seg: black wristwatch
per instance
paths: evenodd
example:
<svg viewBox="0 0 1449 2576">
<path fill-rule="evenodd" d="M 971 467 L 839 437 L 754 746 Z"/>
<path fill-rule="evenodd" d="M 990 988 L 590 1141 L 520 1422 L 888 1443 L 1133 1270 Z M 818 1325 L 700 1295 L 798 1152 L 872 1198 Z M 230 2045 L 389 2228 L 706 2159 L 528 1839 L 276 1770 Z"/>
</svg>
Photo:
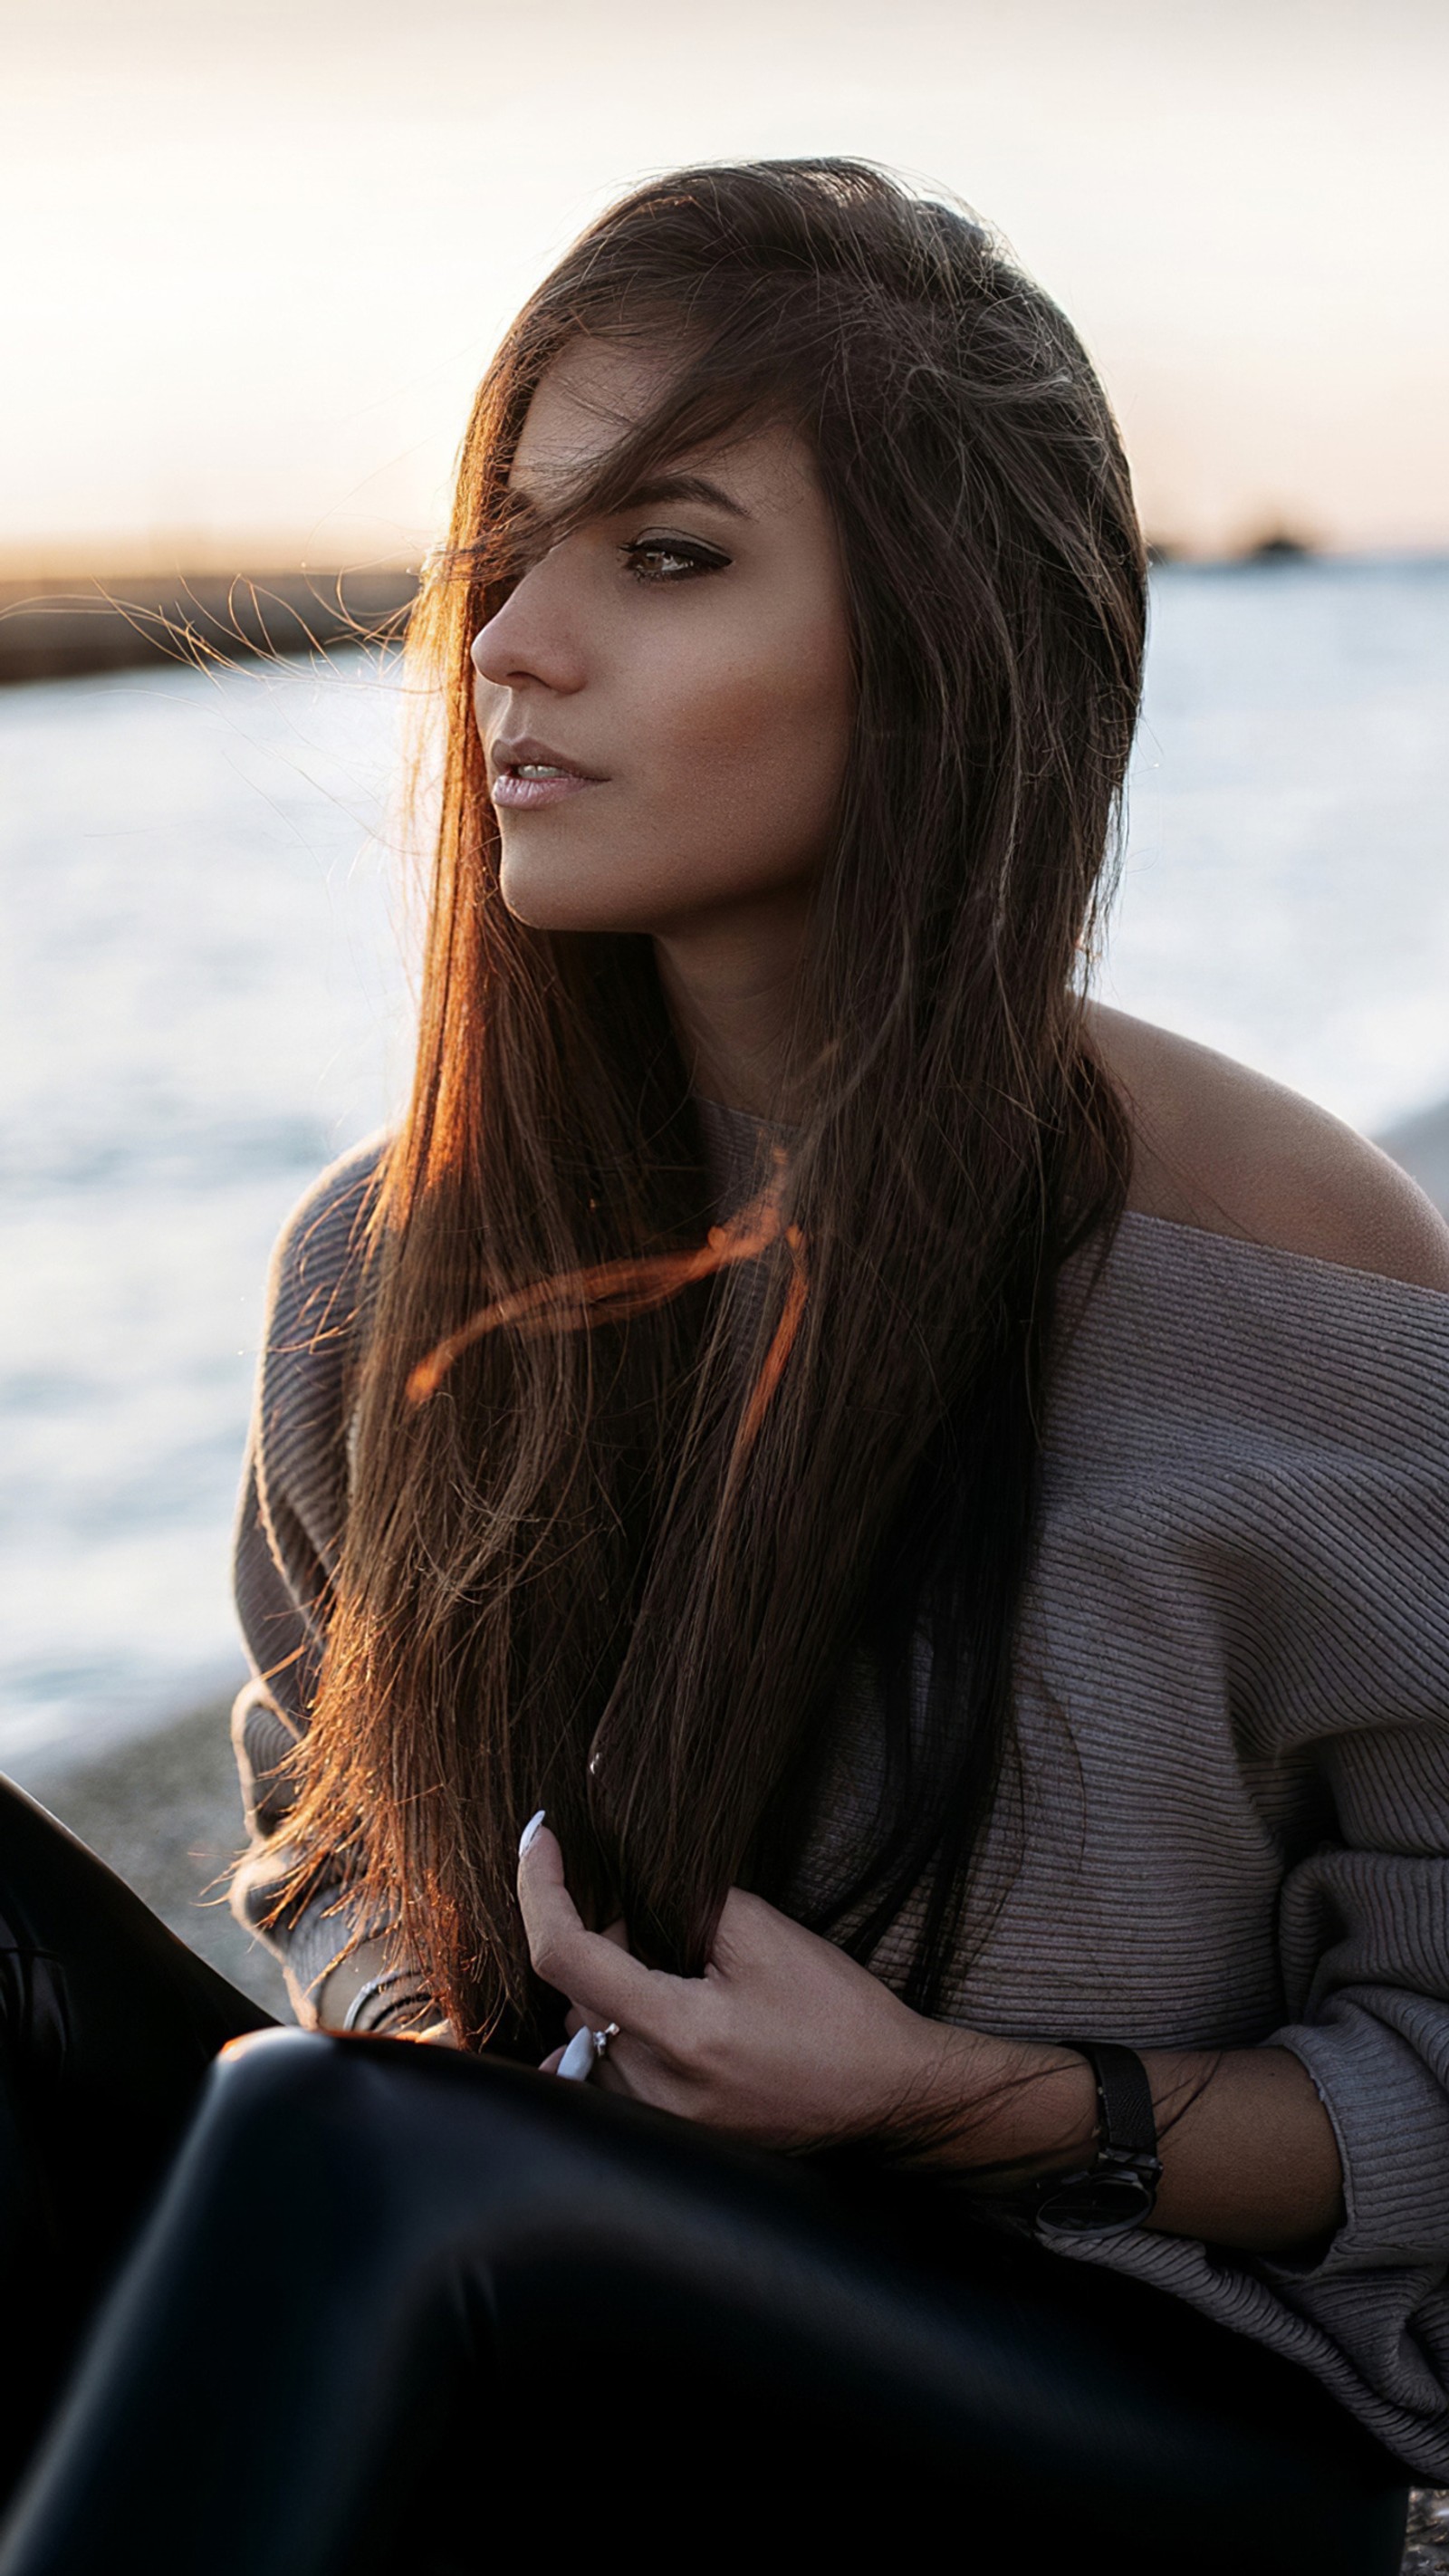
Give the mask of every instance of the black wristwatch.
<svg viewBox="0 0 1449 2576">
<path fill-rule="evenodd" d="M 1044 2237 L 1107 2237 L 1123 2234 L 1140 2225 L 1153 2210 L 1162 2175 L 1151 2089 L 1141 2057 L 1120 2043 L 1061 2041 L 1088 2060 L 1096 2081 L 1099 2121 L 1097 2155 L 1093 2165 L 1048 2179 L 1040 2186 L 1033 2215 L 1036 2231 Z"/>
</svg>

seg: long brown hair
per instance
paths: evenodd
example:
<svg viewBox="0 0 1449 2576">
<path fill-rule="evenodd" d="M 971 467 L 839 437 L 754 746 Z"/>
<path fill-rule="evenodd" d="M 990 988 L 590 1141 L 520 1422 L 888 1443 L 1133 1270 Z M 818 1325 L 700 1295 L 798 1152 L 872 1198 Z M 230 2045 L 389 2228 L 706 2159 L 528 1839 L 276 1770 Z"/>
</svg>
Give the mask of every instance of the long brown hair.
<svg viewBox="0 0 1449 2576">
<path fill-rule="evenodd" d="M 642 1956 L 696 1971 L 731 1883 L 786 1896 L 822 1790 L 843 1663 L 860 1646 L 880 1674 L 887 1752 L 879 1810 L 810 1918 L 864 1956 L 913 1889 L 926 1890 L 907 1993 L 929 2011 L 968 1913 L 972 1861 L 1010 1742 L 1012 1631 L 1030 1549 L 1052 1287 L 1067 1254 L 1116 1220 L 1125 1186 L 1125 1126 L 1084 1038 L 1075 967 L 1113 842 L 1139 693 L 1146 575 L 1127 471 L 1108 406 L 1071 326 L 974 221 L 865 165 L 835 160 L 698 168 L 644 186 L 593 224 L 523 310 L 483 383 L 465 440 L 451 534 L 420 607 L 414 641 L 447 692 L 447 751 L 414 1091 L 377 1179 L 365 1323 L 358 1318 L 350 1517 L 293 1832 L 303 1853 L 347 1853 L 468 2038 L 546 2028 L 512 1894 L 520 1823 L 546 1806 L 586 1912 L 623 1911 Z M 517 536 L 505 481 L 529 401 L 547 367 L 578 333 L 635 337 L 674 360 L 650 416 L 628 427 L 557 523 L 616 507 L 647 471 L 770 419 L 806 437 L 841 536 L 858 677 L 854 740 L 801 978 L 797 1058 L 809 1073 L 748 1302 L 729 1269 L 651 1305 L 521 1293 L 697 1248 L 712 1217 L 703 1138 L 647 939 L 543 933 L 512 918 L 498 895 L 498 836 L 470 705 L 469 642 L 503 597 Z"/>
</svg>

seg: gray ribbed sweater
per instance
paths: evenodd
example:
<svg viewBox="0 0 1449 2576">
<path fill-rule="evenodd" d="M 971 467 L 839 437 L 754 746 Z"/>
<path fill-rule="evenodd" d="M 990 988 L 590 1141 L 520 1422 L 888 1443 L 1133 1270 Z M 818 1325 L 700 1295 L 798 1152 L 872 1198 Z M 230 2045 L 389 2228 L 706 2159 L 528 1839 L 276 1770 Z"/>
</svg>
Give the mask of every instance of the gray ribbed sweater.
<svg viewBox="0 0 1449 2576">
<path fill-rule="evenodd" d="M 983 1886 L 1003 1889 L 992 1932 L 950 1995 L 951 2019 L 1043 2040 L 1073 2031 L 1154 2047 L 1285 2045 L 1305 2062 L 1333 2120 L 1345 2168 L 1347 2220 L 1321 2259 L 1302 2267 L 1152 2233 L 1070 2251 L 1160 2285 L 1311 2369 L 1424 2478 L 1449 2481 L 1449 1296 L 1129 1214 L 1092 1289 L 1079 1263 L 1052 1380 L 1041 1542 L 1025 1605 L 1017 1672 L 1021 1789 L 985 1848 Z M 306 1729 L 347 1497 L 342 1375 L 359 1288 L 355 1228 L 376 1157 L 375 1145 L 337 1164 L 304 1200 L 279 1244 L 238 1544 L 238 1604 L 257 1679 L 238 1701 L 236 1736 L 254 1841 L 233 1902 L 255 1924 L 276 1887 L 289 1797 L 275 1766 Z M 806 1879 L 870 1795 L 877 1718 L 863 1667 L 842 1692 L 839 1768 Z M 276 1937 L 300 2010 L 356 1926 L 324 1899 Z M 712 1119 L 712 1145 L 739 1185 L 740 1140 Z M 903 1926 L 873 1961 L 889 1981 L 906 1948 Z"/>
</svg>

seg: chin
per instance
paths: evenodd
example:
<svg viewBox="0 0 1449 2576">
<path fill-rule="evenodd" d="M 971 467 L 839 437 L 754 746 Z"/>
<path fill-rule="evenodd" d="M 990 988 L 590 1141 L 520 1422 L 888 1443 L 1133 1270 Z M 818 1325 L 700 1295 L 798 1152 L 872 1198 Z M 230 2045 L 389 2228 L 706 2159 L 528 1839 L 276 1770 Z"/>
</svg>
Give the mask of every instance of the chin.
<svg viewBox="0 0 1449 2576">
<path fill-rule="evenodd" d="M 603 875 L 591 882 L 586 868 L 512 862 L 505 853 L 500 875 L 500 889 L 505 907 L 522 924 L 543 931 L 605 934 L 646 929 L 658 903 L 650 904 L 646 890 L 631 888 Z"/>
</svg>

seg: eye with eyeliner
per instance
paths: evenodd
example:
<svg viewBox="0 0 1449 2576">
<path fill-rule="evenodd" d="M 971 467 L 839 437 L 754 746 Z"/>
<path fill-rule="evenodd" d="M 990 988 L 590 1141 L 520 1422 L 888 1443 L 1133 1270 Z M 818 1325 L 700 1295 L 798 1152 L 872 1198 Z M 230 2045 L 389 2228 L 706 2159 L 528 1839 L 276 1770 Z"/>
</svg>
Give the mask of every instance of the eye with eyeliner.
<svg viewBox="0 0 1449 2576">
<path fill-rule="evenodd" d="M 727 568 L 731 558 L 722 551 L 695 538 L 647 532 L 619 548 L 627 570 L 639 582 L 653 585 L 687 580 Z"/>
</svg>

